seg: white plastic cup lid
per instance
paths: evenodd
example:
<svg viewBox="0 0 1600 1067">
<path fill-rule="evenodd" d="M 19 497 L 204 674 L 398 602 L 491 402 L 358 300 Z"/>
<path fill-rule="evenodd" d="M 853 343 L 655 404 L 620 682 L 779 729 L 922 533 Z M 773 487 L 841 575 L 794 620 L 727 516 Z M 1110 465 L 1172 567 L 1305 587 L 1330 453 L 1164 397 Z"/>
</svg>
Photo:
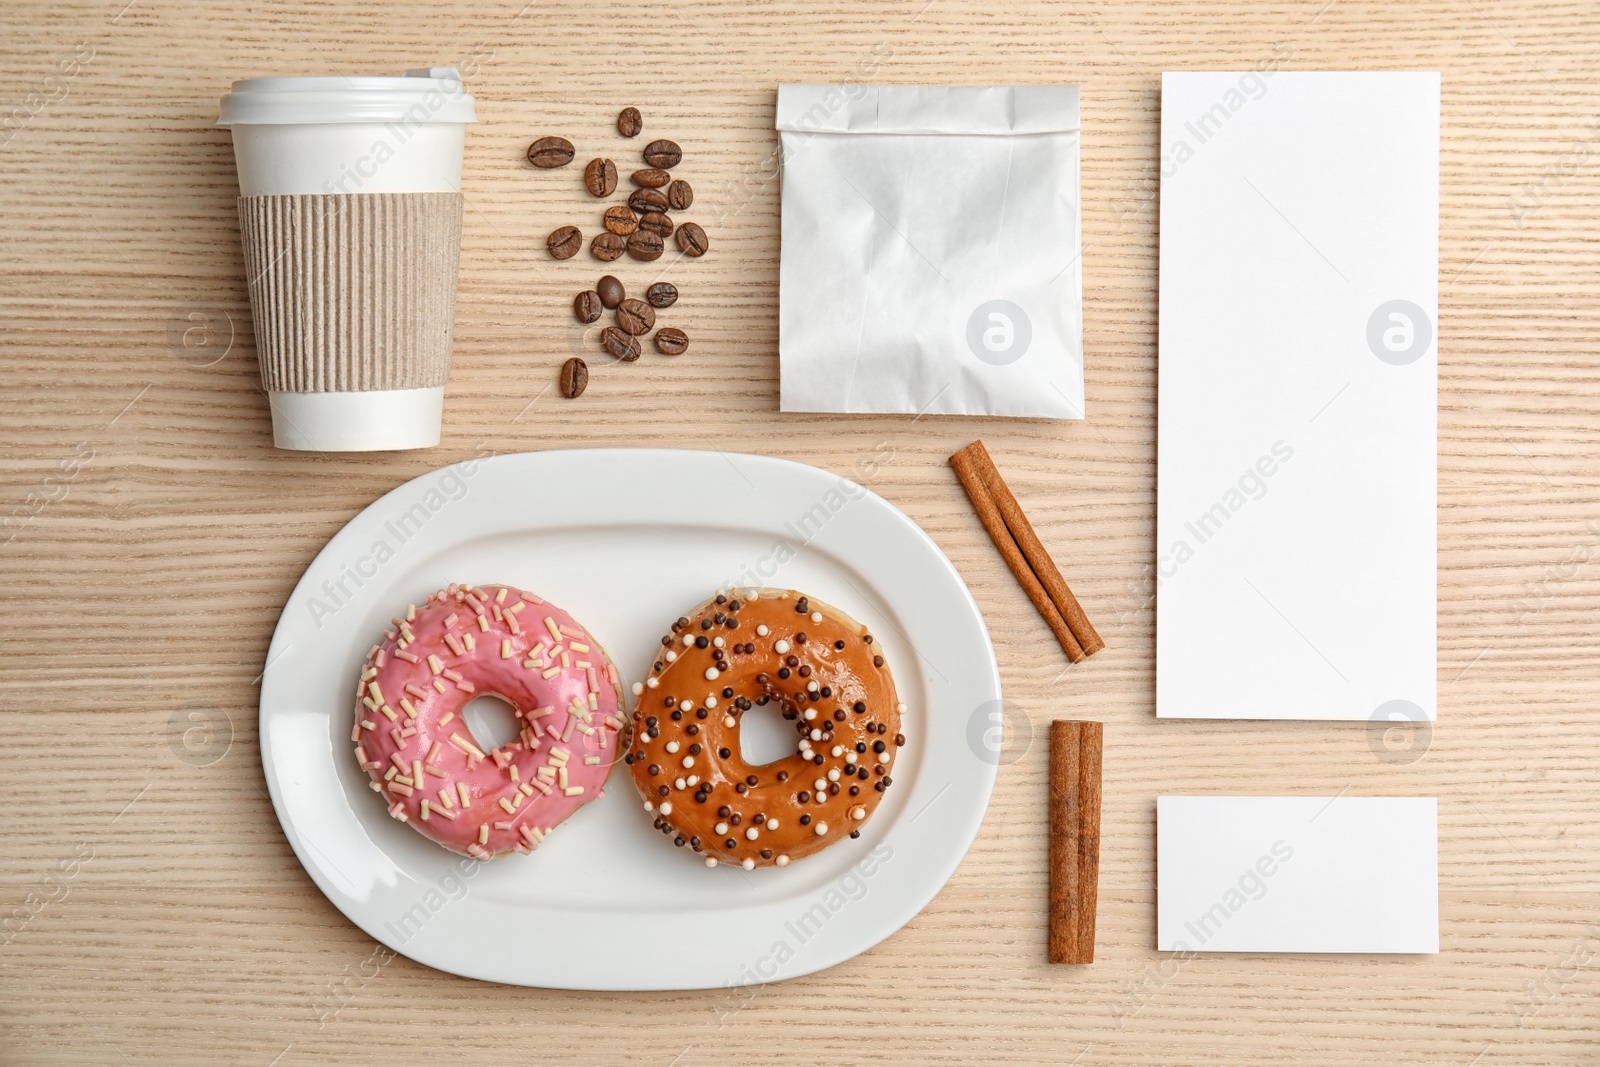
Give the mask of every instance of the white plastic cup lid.
<svg viewBox="0 0 1600 1067">
<path fill-rule="evenodd" d="M 467 93 L 458 71 L 450 66 L 410 69 L 401 76 L 363 77 L 279 77 L 234 81 L 231 92 L 222 98 L 217 126 L 325 123 L 379 123 L 398 122 L 475 123 L 474 97 Z"/>
</svg>

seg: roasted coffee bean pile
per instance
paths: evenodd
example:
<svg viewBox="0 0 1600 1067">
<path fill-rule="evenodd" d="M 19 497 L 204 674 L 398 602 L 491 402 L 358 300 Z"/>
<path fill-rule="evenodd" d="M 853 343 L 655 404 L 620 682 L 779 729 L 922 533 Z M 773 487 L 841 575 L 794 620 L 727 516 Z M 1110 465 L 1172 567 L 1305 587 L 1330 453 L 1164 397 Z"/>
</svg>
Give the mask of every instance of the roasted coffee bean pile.
<svg viewBox="0 0 1600 1067">
<path fill-rule="evenodd" d="M 677 301 L 677 288 L 670 283 L 658 282 L 649 286 L 642 300 L 628 297 L 623 283 L 615 276 L 607 275 L 599 279 L 594 289 L 580 292 L 574 300 L 574 315 L 580 323 L 591 324 L 599 320 L 604 310 L 612 310 L 615 325 L 604 329 L 601 334 L 601 347 L 620 361 L 633 362 L 641 356 L 641 349 L 638 339 L 655 328 L 658 309 L 665 309 Z M 664 354 L 679 355 L 688 349 L 688 335 L 679 328 L 665 327 L 656 331 L 653 339 L 657 350 Z"/>
<path fill-rule="evenodd" d="M 624 203 L 606 206 L 601 219 L 602 229 L 589 240 L 590 253 L 601 262 L 614 262 L 625 255 L 645 263 L 658 259 L 672 240 L 683 255 L 697 258 L 709 251 L 709 239 L 699 223 L 674 221 L 669 213 L 689 210 L 695 201 L 691 183 L 672 175 L 684 156 L 678 143 L 659 138 L 648 143 L 641 154 L 645 166 L 630 175 L 634 188 Z M 642 299 L 628 297 L 621 280 L 609 274 L 598 280 L 595 289 L 578 293 L 572 306 L 576 320 L 587 325 L 598 321 L 605 310 L 613 313 L 614 324 L 600 331 L 600 348 L 619 361 L 632 363 L 641 356 L 640 338 L 654 330 L 655 349 L 666 355 L 681 355 L 689 346 L 688 334 L 675 327 L 656 328 L 656 312 L 674 304 L 679 293 L 674 285 L 660 281 L 649 286 Z M 573 143 L 557 135 L 536 139 L 527 150 L 528 163 L 539 169 L 556 169 L 570 164 L 577 155 Z M 597 156 L 583 168 L 583 186 L 596 199 L 610 198 L 618 189 L 619 169 L 613 160 Z M 571 259 L 583 246 L 584 236 L 579 226 L 563 225 L 547 235 L 547 249 L 554 260 Z M 566 397 L 578 397 L 587 385 L 588 371 L 582 359 L 570 359 L 562 366 L 559 389 Z M 638 108 L 627 107 L 618 114 L 616 131 L 630 139 L 641 134 L 645 123 Z"/>
<path fill-rule="evenodd" d="M 662 255 L 667 238 L 675 238 L 678 249 L 685 255 L 698 258 L 709 250 L 709 241 L 703 228 L 692 221 L 677 226 L 667 213 L 686 211 L 694 204 L 694 192 L 689 182 L 673 177 L 671 170 L 683 160 L 681 147 L 671 140 L 658 139 L 645 146 L 642 158 L 648 166 L 633 172 L 630 179 L 636 187 L 623 205 L 612 205 L 602 213 L 602 230 L 589 241 L 592 255 L 606 263 L 627 254 L 642 261 L 652 261 Z M 534 141 L 526 153 L 530 164 L 541 169 L 556 169 L 571 163 L 577 153 L 572 143 L 563 137 L 547 136 Z M 594 198 L 605 199 L 617 191 L 619 171 L 612 159 L 597 157 L 584 166 L 583 185 Z M 584 237 L 579 227 L 565 224 L 551 233 L 546 242 L 553 259 L 571 258 Z M 644 123 L 637 109 L 628 108 L 618 117 L 618 130 L 626 136 L 636 136 Z"/>
</svg>

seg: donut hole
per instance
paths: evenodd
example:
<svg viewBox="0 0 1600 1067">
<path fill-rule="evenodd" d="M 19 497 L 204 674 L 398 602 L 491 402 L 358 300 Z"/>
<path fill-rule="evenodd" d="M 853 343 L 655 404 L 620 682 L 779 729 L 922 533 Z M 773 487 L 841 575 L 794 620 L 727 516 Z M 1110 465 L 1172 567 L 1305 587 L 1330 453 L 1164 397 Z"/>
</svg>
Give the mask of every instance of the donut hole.
<svg viewBox="0 0 1600 1067">
<path fill-rule="evenodd" d="M 739 727 L 739 754 L 745 763 L 754 766 L 766 765 L 795 754 L 798 736 L 793 722 L 782 717 L 780 703 L 775 700 L 765 705 L 756 704 L 742 714 Z"/>
<path fill-rule="evenodd" d="M 484 695 L 473 699 L 462 709 L 461 718 L 471 732 L 473 741 L 482 751 L 489 752 L 519 738 L 520 728 L 512 707 L 508 702 L 498 696 Z"/>
</svg>

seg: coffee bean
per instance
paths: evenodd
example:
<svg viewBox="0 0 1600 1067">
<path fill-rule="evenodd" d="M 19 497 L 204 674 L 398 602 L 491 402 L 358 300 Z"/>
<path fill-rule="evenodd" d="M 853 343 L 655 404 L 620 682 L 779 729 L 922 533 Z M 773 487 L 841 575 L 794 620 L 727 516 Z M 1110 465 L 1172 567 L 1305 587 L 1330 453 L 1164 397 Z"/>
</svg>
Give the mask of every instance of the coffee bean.
<svg viewBox="0 0 1600 1067">
<path fill-rule="evenodd" d="M 628 206 L 641 215 L 652 212 L 664 213 L 670 208 L 665 195 L 657 190 L 645 188 L 641 188 L 634 191 L 628 199 Z"/>
<path fill-rule="evenodd" d="M 648 333 L 655 323 L 656 318 L 655 311 L 645 302 L 637 299 L 629 298 L 621 301 L 616 310 L 616 324 L 631 335 L 638 336 Z"/>
<path fill-rule="evenodd" d="M 530 146 L 527 152 L 527 158 L 533 166 L 543 169 L 549 169 L 564 166 L 572 161 L 575 152 L 573 144 L 564 138 L 552 136 L 536 139 Z"/>
<path fill-rule="evenodd" d="M 588 163 L 584 172 L 584 183 L 591 195 L 602 198 L 610 195 L 615 190 L 618 179 L 617 169 L 611 159 L 595 158 Z"/>
<path fill-rule="evenodd" d="M 687 256 L 696 257 L 704 255 L 708 249 L 709 245 L 708 237 L 702 227 L 695 223 L 690 222 L 680 225 L 676 232 L 677 245 Z"/>
<path fill-rule="evenodd" d="M 582 234 L 576 226 L 562 226 L 551 232 L 547 238 L 547 248 L 552 257 L 559 260 L 567 259 L 576 254 L 582 244 Z"/>
<path fill-rule="evenodd" d="M 659 309 L 668 307 L 675 303 L 678 298 L 678 291 L 673 284 L 665 282 L 657 282 L 648 287 L 645 299 L 652 306 Z"/>
<path fill-rule="evenodd" d="M 633 258 L 645 261 L 651 261 L 660 257 L 664 249 L 663 239 L 659 235 L 642 229 L 637 231 L 627 239 L 626 250 Z"/>
<path fill-rule="evenodd" d="M 654 339 L 655 345 L 660 352 L 670 355 L 680 355 L 688 348 L 688 337 L 682 330 L 670 327 L 666 327 L 655 332 Z"/>
<path fill-rule="evenodd" d="M 684 210 L 692 206 L 694 199 L 692 187 L 687 181 L 679 180 L 673 180 L 667 188 L 667 195 L 670 207 L 675 210 Z"/>
<path fill-rule="evenodd" d="M 607 327 L 601 332 L 600 343 L 607 353 L 623 362 L 634 362 L 642 355 L 639 343 L 634 336 L 616 327 Z"/>
<path fill-rule="evenodd" d="M 638 217 L 632 209 L 624 205 L 615 205 L 606 209 L 603 219 L 605 229 L 614 234 L 625 236 L 632 234 L 638 226 Z"/>
<path fill-rule="evenodd" d="M 627 296 L 622 282 L 614 276 L 607 275 L 600 278 L 596 286 L 597 295 L 602 305 L 607 309 L 615 309 Z"/>
<path fill-rule="evenodd" d="M 605 262 L 613 261 L 621 257 L 627 247 L 627 238 L 610 232 L 604 232 L 595 236 L 591 243 L 590 248 L 592 254 L 595 258 Z"/>
<path fill-rule="evenodd" d="M 674 224 L 667 215 L 657 212 L 651 212 L 645 214 L 640 220 L 639 229 L 654 233 L 663 239 L 673 234 Z"/>
<path fill-rule="evenodd" d="M 646 147 L 643 154 L 645 160 L 652 167 L 664 170 L 669 170 L 681 163 L 682 153 L 680 148 L 674 141 L 664 139 L 651 142 Z"/>
<path fill-rule="evenodd" d="M 595 290 L 579 292 L 574 301 L 574 313 L 577 320 L 581 323 L 588 324 L 597 321 L 602 313 L 603 298 Z"/>
<path fill-rule="evenodd" d="M 589 376 L 586 364 L 581 358 L 573 357 L 565 361 L 560 373 L 559 386 L 563 396 L 573 398 L 580 396 L 586 388 Z"/>
<path fill-rule="evenodd" d="M 630 138 L 637 136 L 641 131 L 643 126 L 642 117 L 639 109 L 630 106 L 625 108 L 619 113 L 617 121 L 617 129 L 622 136 Z"/>
<path fill-rule="evenodd" d="M 651 188 L 660 188 L 668 185 L 672 179 L 670 173 L 659 169 L 651 168 L 635 171 L 631 177 L 636 186 Z"/>
</svg>

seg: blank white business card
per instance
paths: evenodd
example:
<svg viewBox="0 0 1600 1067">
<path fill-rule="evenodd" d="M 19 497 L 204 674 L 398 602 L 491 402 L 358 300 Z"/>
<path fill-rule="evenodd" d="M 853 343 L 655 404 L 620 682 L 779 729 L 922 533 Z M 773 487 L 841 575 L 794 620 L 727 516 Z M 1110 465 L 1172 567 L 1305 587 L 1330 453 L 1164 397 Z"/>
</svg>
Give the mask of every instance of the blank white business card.
<svg viewBox="0 0 1600 1067">
<path fill-rule="evenodd" d="M 1437 800 L 1432 797 L 1339 797 L 1162 796 L 1157 801 L 1158 949 L 1171 952 L 1438 953 L 1439 947 L 1437 831 Z"/>
</svg>

